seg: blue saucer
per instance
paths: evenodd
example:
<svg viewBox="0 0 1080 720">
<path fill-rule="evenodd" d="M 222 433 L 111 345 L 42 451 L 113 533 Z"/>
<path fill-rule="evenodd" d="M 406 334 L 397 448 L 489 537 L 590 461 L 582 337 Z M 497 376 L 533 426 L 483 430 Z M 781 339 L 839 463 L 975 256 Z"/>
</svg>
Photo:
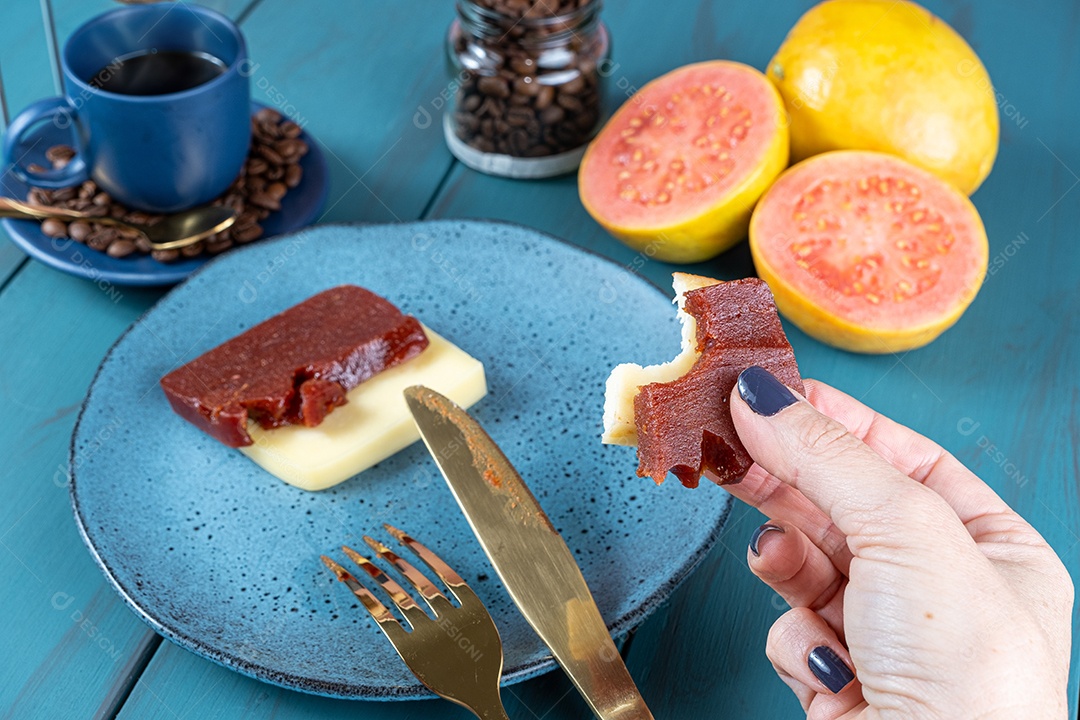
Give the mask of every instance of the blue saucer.
<svg viewBox="0 0 1080 720">
<path fill-rule="evenodd" d="M 0 221 L 14 243 L 30 256 L 50 266 L 73 275 L 116 285 L 149 286 L 171 285 L 181 281 L 206 263 L 210 258 L 204 255 L 171 263 L 161 263 L 146 255 L 115 258 L 70 240 L 51 238 L 41 233 L 40 222 L 5 218 Z M 322 211 L 328 195 L 328 168 L 318 142 L 305 132 L 300 136 L 308 143 L 309 151 L 300 163 L 304 171 L 301 183 L 283 198 L 281 209 L 273 213 L 261 223 L 266 237 L 293 231 L 313 223 Z M 68 130 L 60 129 L 53 123 L 42 123 L 24 139 L 24 147 L 34 148 L 21 160 L 25 164 L 36 163 L 49 167 L 43 152 L 53 145 L 69 142 Z M 0 178 L 0 195 L 25 200 L 29 187 L 8 170 Z M 252 102 L 253 113 L 265 106 Z"/>
<path fill-rule="evenodd" d="M 490 393 L 471 410 L 513 462 L 573 551 L 613 635 L 626 633 L 663 602 L 716 542 L 732 501 L 710 482 L 691 492 L 672 479 L 661 486 L 637 476 L 634 448 L 606 446 L 599 441 L 605 380 L 611 368 L 621 361 L 661 362 L 679 347 L 680 330 L 671 301 L 651 284 L 606 260 L 524 227 L 484 222 L 445 221 L 397 225 L 319 226 L 224 254 L 161 299 L 111 349 L 92 384 L 73 436 L 71 491 L 76 520 L 92 554 L 121 597 L 155 630 L 185 648 L 248 675 L 289 688 L 328 696 L 390 700 L 429 697 L 354 598 L 318 561 L 321 553 L 339 557 L 342 542 L 362 549 L 365 532 L 393 544 L 381 527 L 388 522 L 417 536 L 460 573 L 484 601 L 500 630 L 505 652 L 505 685 L 554 669 L 554 661 L 505 593 L 426 449 L 420 442 L 331 490 L 312 494 L 284 484 L 239 454 L 205 435 L 172 412 L 157 382 L 162 375 L 241 331 L 324 289 L 350 282 L 383 295 L 485 363 Z"/>
</svg>

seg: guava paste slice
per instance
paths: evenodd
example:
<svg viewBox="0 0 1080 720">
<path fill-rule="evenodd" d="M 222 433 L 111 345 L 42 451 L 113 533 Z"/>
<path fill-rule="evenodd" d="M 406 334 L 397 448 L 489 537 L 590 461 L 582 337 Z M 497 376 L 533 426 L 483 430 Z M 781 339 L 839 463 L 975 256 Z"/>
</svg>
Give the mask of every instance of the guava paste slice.
<svg viewBox="0 0 1080 720">
<path fill-rule="evenodd" d="M 641 387 L 633 403 L 638 436 L 639 477 L 652 477 L 659 485 L 670 471 L 687 487 L 696 487 L 702 474 L 721 486 L 741 481 L 753 462 L 736 433 L 730 410 L 730 395 L 742 369 L 755 365 L 765 368 L 790 387 L 802 393 L 803 387 L 793 351 L 783 331 L 769 287 L 760 279 L 752 278 L 708 286 L 686 293 L 685 311 L 695 318 L 698 360 L 685 375 L 671 382 L 649 384 Z"/>
<path fill-rule="evenodd" d="M 173 411 L 230 448 L 253 444 L 246 427 L 249 418 L 267 429 L 289 424 L 317 427 L 329 412 L 346 403 L 346 392 L 382 371 L 420 354 L 429 342 L 417 318 L 405 314 L 384 298 L 358 286 L 342 285 L 320 293 L 268 319 L 167 374 L 160 382 Z"/>
</svg>

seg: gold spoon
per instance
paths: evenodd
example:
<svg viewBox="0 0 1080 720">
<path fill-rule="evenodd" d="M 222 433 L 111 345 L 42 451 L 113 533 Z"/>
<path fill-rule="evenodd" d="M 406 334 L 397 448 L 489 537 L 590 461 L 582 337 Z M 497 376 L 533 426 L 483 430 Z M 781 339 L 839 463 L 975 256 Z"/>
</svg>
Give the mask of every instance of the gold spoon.
<svg viewBox="0 0 1080 720">
<path fill-rule="evenodd" d="M 198 242 L 233 225 L 237 217 L 236 211 L 229 207 L 206 205 L 165 216 L 155 224 L 149 225 L 128 222 L 109 217 L 95 217 L 83 212 L 58 207 L 34 205 L 9 198 L 0 197 L 0 217 L 43 220 L 52 219 L 67 221 L 80 220 L 134 230 L 144 236 L 154 250 L 178 249 Z"/>
</svg>

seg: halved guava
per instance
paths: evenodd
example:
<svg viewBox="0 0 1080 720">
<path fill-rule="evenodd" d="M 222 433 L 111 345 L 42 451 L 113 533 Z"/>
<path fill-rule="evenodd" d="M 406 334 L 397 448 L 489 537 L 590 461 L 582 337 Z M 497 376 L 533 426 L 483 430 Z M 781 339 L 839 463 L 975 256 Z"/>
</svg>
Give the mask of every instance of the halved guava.
<svg viewBox="0 0 1080 720">
<path fill-rule="evenodd" d="M 759 276 L 769 284 L 781 312 L 802 330 L 824 342 L 848 350 L 870 353 L 898 352 L 926 345 L 955 323 L 975 297 L 987 272 L 988 242 L 980 216 L 966 196 L 936 176 L 892 155 L 865 151 L 837 151 L 817 155 L 792 167 L 775 182 L 758 204 L 750 225 L 750 247 Z"/>
<path fill-rule="evenodd" d="M 746 65 L 723 60 L 687 65 L 652 81 L 631 97 L 615 114 L 589 146 L 579 170 L 579 193 L 586 210 L 606 229 L 627 244 L 658 259 L 673 262 L 694 262 L 711 258 L 745 237 L 753 206 L 788 163 L 788 124 L 778 91 L 762 73 Z"/>
</svg>

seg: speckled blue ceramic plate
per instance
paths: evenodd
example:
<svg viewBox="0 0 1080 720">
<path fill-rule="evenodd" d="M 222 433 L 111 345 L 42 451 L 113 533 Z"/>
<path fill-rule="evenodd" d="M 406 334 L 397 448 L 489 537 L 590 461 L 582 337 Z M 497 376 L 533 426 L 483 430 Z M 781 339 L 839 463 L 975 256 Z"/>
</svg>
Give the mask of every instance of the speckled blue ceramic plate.
<svg viewBox="0 0 1080 720">
<path fill-rule="evenodd" d="M 95 281 L 119 285 L 151 286 L 170 285 L 180 282 L 208 262 L 209 257 L 204 255 L 171 263 L 161 263 L 146 255 L 114 258 L 70 240 L 50 238 L 42 233 L 38 221 L 4 219 L 0 221 L 13 242 L 30 256 L 58 270 Z M 328 167 L 318 144 L 305 132 L 301 137 L 307 141 L 310 149 L 300 164 L 304 171 L 303 181 L 283 198 L 281 210 L 271 214 L 262 224 L 267 237 L 294 231 L 315 221 L 325 205 L 328 192 Z M 22 162 L 28 164 L 34 162 L 49 167 L 43 152 L 52 145 L 68 142 L 67 130 L 59 129 L 52 123 L 43 123 L 28 135 L 23 145 L 27 148 Z M 29 188 L 9 170 L 0 174 L 0 195 L 24 200 Z M 252 102 L 252 113 L 265 106 Z"/>
<path fill-rule="evenodd" d="M 677 349 L 680 334 L 671 304 L 659 290 L 616 265 L 522 226 L 450 221 L 399 225 L 317 227 L 223 255 L 167 295 L 124 335 L 106 357 L 90 390 L 73 437 L 71 491 L 77 521 L 95 558 L 125 601 L 156 630 L 180 645 L 247 675 L 290 688 L 337 697 L 397 699 L 428 697 L 354 598 L 320 565 L 319 553 L 338 555 L 340 543 L 363 547 L 360 536 L 370 532 L 389 542 L 380 525 L 386 521 L 417 535 L 462 574 L 487 605 L 501 633 L 505 651 L 504 683 L 513 683 L 551 669 L 555 663 L 507 597 L 423 445 L 419 443 L 332 490 L 310 494 L 285 484 L 172 414 L 158 385 L 160 376 L 237 333 L 327 287 L 354 282 L 383 295 L 484 362 L 491 392 L 471 410 L 514 463 L 572 549 L 613 634 L 626 633 L 664 600 L 716 541 L 731 499 L 715 487 L 690 492 L 673 481 L 659 487 L 635 476 L 635 451 L 599 444 L 604 383 L 610 367 L 624 360 L 661 362 Z"/>
</svg>

